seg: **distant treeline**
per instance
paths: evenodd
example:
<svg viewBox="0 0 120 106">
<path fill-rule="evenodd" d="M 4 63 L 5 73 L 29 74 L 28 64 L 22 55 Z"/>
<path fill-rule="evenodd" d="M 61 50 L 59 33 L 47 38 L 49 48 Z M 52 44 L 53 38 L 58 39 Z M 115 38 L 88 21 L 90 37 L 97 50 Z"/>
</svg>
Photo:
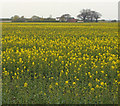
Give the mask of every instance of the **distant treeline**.
<svg viewBox="0 0 120 106">
<path fill-rule="evenodd" d="M 41 18 L 38 16 L 33 16 L 30 18 L 24 18 L 24 16 L 20 17 L 17 15 L 16 15 L 12 17 L 11 20 L 13 22 L 60 22 L 54 18 Z"/>
<path fill-rule="evenodd" d="M 57 20 L 53 21 L 47 20 L 49 21 L 26 21 L 29 22 L 58 22 L 60 21 L 55 21 Z"/>
<path fill-rule="evenodd" d="M 51 14 L 48 18 L 38 17 L 40 16 L 35 16 L 35 15 L 30 18 L 26 18 L 23 16 L 19 17 L 18 15 L 14 15 L 14 16 L 10 18 L 12 19 L 5 18 L 7 19 L 2 19 L 2 21 L 6 21 L 19 22 L 97 22 L 99 21 L 106 22 L 104 21 L 109 22 L 117 22 L 117 20 L 105 21 L 107 20 L 101 19 L 103 20 L 99 20 L 97 19 L 101 18 L 102 15 L 98 12 L 94 11 L 92 11 L 89 9 L 84 9 L 79 12 L 81 13 L 77 15 L 77 18 L 79 19 L 76 19 L 69 14 L 63 14 L 62 16 L 54 18 L 53 19 Z"/>
</svg>

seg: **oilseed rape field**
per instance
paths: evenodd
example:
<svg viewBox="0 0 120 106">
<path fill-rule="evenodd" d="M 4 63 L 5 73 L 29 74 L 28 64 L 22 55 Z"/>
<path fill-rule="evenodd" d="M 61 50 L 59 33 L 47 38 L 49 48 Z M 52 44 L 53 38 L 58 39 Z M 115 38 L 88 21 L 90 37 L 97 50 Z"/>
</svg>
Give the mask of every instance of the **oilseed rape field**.
<svg viewBox="0 0 120 106">
<path fill-rule="evenodd" d="M 119 60 L 118 59 L 118 23 L 2 23 L 2 103 L 5 104 L 118 104 L 118 88 L 120 84 L 119 80 L 120 76 L 120 72 L 118 69 Z"/>
</svg>

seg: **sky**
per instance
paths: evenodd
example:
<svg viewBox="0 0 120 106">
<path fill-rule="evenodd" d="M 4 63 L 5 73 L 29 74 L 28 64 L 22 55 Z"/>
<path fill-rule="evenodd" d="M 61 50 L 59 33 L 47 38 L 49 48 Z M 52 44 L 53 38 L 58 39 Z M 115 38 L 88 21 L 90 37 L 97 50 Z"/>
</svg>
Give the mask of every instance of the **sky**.
<svg viewBox="0 0 120 106">
<path fill-rule="evenodd" d="M 58 17 L 59 17 L 64 14 L 69 14 L 73 17 L 77 18 L 76 16 L 79 14 L 82 9 L 90 9 L 98 12 L 102 14 L 101 20 L 102 19 L 110 20 L 117 19 L 118 19 L 118 0 L 19 0 L 0 0 L 0 18 L 10 18 L 15 15 L 23 16 L 27 18 L 29 18 L 33 16 L 34 15 L 36 15 L 40 17 L 44 17 L 45 18 L 50 16 L 51 14 L 53 18 Z"/>
</svg>

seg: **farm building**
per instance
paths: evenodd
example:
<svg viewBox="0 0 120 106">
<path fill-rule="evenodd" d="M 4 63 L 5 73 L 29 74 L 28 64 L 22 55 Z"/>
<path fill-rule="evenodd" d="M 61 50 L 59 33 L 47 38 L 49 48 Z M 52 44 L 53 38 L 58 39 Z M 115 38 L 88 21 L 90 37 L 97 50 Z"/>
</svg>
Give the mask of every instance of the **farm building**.
<svg viewBox="0 0 120 106">
<path fill-rule="evenodd" d="M 67 22 L 77 22 L 77 19 L 68 19 Z"/>
</svg>

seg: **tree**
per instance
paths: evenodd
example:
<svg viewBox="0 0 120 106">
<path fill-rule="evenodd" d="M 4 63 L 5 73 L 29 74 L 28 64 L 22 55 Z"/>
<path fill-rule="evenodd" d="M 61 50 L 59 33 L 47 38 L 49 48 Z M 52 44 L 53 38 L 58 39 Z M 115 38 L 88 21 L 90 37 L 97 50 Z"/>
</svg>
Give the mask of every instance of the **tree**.
<svg viewBox="0 0 120 106">
<path fill-rule="evenodd" d="M 16 15 L 12 17 L 11 16 L 12 22 L 25 22 L 25 20 L 24 16 L 18 17 L 20 16 Z"/>
<path fill-rule="evenodd" d="M 24 16 L 21 16 L 21 19 L 20 17 L 18 21 L 21 22 L 25 22 L 25 20 Z"/>
<path fill-rule="evenodd" d="M 111 20 L 111 22 L 117 22 L 117 20 Z"/>
<path fill-rule="evenodd" d="M 94 19 L 94 17 L 95 11 L 90 11 L 90 17 L 92 23 Z"/>
<path fill-rule="evenodd" d="M 62 21 L 63 23 L 63 21 L 67 22 L 68 19 L 72 17 L 71 16 L 70 14 L 65 14 L 60 17 L 60 21 Z"/>
<path fill-rule="evenodd" d="M 76 16 L 79 18 L 81 18 L 84 22 L 88 21 L 86 20 L 89 19 L 90 9 L 84 9 L 82 10 L 81 10 L 79 15 Z"/>
<path fill-rule="evenodd" d="M 93 22 L 95 18 L 96 22 L 98 22 L 98 18 L 102 17 L 101 16 L 101 14 L 97 12 L 93 11 L 92 11 L 89 9 L 83 9 L 82 12 L 81 10 L 79 15 L 76 16 L 81 19 L 85 22 Z"/>
<path fill-rule="evenodd" d="M 96 12 L 94 12 L 94 15 L 93 15 L 96 20 L 97 23 L 98 21 L 98 17 L 99 19 L 102 15 L 100 13 Z"/>
<path fill-rule="evenodd" d="M 35 15 L 31 17 L 31 20 L 34 21 L 40 21 L 40 17 L 39 16 L 35 16 Z"/>
<path fill-rule="evenodd" d="M 20 17 L 18 15 L 16 15 L 12 17 L 11 16 L 12 22 L 14 22 L 18 21 Z"/>
</svg>

